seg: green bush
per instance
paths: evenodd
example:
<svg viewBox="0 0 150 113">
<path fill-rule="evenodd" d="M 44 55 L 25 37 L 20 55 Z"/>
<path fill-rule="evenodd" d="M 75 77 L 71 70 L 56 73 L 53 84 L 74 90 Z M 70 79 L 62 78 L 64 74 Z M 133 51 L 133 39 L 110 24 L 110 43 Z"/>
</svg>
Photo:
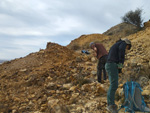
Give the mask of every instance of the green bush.
<svg viewBox="0 0 150 113">
<path fill-rule="evenodd" d="M 143 27 L 142 26 L 143 21 L 142 16 L 142 9 L 137 8 L 135 11 L 132 11 L 132 10 L 128 12 L 122 17 L 122 21 L 128 23 L 135 25 L 139 28 Z"/>
</svg>

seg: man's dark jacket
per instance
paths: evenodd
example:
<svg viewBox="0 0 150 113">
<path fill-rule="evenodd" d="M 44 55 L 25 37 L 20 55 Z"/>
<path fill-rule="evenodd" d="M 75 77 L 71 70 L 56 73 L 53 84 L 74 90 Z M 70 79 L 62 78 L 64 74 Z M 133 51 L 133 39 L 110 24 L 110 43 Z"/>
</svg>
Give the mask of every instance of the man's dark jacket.
<svg viewBox="0 0 150 113">
<path fill-rule="evenodd" d="M 123 65 L 125 57 L 125 51 L 127 43 L 126 45 L 125 41 L 119 40 L 121 41 L 119 41 L 113 45 L 110 49 L 108 56 L 107 62 L 110 63 L 118 63 L 116 64 L 121 63 L 122 63 Z"/>
</svg>

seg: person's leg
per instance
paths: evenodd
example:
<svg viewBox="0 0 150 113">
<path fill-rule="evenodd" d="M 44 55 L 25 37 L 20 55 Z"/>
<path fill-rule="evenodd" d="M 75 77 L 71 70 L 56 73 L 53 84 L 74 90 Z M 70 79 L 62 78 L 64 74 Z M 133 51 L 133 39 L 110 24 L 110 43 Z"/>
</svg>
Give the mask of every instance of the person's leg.
<svg viewBox="0 0 150 113">
<path fill-rule="evenodd" d="M 103 70 L 103 80 L 106 80 L 107 79 L 106 75 L 106 71 L 104 67 Z M 105 64 L 104 63 L 104 65 L 105 65 Z"/>
<path fill-rule="evenodd" d="M 107 75 L 106 71 L 105 66 L 107 59 L 107 55 L 103 56 L 103 60 L 102 58 L 103 62 L 102 60 L 103 68 L 103 80 L 106 80 L 107 79 L 106 75 Z"/>
<path fill-rule="evenodd" d="M 97 66 L 97 79 L 100 84 L 101 81 L 102 68 L 101 60 L 99 59 Z"/>
<path fill-rule="evenodd" d="M 108 105 L 115 105 L 115 101 L 114 103 L 115 99 L 115 93 L 118 87 L 118 71 L 117 64 L 115 63 L 106 63 L 105 68 L 106 66 L 106 70 L 108 73 L 110 84 L 109 91 L 108 89 L 107 96 L 107 101 Z"/>
</svg>

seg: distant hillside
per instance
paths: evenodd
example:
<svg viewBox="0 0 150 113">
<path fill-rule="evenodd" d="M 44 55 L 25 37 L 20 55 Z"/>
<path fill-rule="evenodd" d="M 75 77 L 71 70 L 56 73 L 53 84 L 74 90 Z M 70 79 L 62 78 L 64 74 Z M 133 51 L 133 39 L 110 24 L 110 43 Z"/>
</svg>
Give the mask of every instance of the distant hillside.
<svg viewBox="0 0 150 113">
<path fill-rule="evenodd" d="M 82 35 L 78 38 L 74 40 L 72 40 L 70 44 L 66 46 L 69 48 L 75 50 L 81 49 L 85 49 L 89 48 L 89 44 L 92 42 L 106 42 L 104 41 L 109 40 L 109 37 L 105 35 L 101 34 L 91 34 L 87 35 Z"/>
<path fill-rule="evenodd" d="M 114 40 L 112 40 L 113 43 L 120 39 L 121 38 L 128 36 L 137 32 L 138 32 L 138 28 L 134 25 L 126 23 L 122 23 L 120 24 L 119 24 L 110 28 L 110 29 L 103 33 L 103 34 L 112 37 L 110 38 Z"/>
<path fill-rule="evenodd" d="M 7 60 L 0 60 L 0 64 L 6 61 Z"/>
<path fill-rule="evenodd" d="M 122 23 L 120 24 L 119 24 L 110 28 L 110 29 L 103 33 L 104 35 L 115 36 L 119 37 L 120 38 L 130 35 L 137 32 L 138 30 L 138 28 L 134 25 L 126 23 Z"/>
<path fill-rule="evenodd" d="M 102 34 L 96 34 L 82 35 L 78 38 L 74 40 L 72 40 L 70 44 L 66 46 L 69 48 L 75 50 L 83 49 L 87 49 L 89 46 L 90 42 L 99 42 L 104 44 L 104 47 L 106 44 L 106 49 L 110 49 L 108 48 L 114 43 L 121 38 L 126 37 L 124 36 L 128 36 L 137 32 L 138 30 L 139 29 L 135 26 L 131 24 L 126 23 L 123 23 L 119 24 L 111 28 Z"/>
</svg>

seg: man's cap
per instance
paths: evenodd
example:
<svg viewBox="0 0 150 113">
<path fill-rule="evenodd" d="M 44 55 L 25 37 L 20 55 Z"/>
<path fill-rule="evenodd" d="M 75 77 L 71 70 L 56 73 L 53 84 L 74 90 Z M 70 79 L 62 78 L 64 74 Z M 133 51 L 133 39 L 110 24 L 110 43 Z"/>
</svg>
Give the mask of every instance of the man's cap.
<svg viewBox="0 0 150 113">
<path fill-rule="evenodd" d="M 131 45 L 131 41 L 129 39 L 125 38 L 124 38 L 120 40 L 127 42 L 125 43 Z"/>
<path fill-rule="evenodd" d="M 92 42 L 89 44 L 89 48 L 90 47 L 94 44 L 96 43 Z"/>
</svg>

